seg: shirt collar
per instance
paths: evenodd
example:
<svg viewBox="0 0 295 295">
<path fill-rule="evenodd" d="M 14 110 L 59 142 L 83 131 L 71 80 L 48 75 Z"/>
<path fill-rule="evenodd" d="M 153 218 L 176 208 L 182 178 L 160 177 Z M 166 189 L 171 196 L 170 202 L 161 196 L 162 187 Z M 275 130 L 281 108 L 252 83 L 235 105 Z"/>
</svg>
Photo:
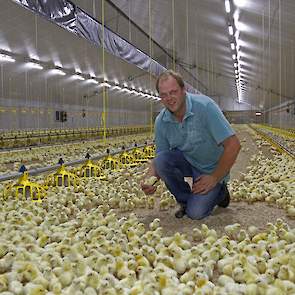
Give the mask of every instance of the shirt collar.
<svg viewBox="0 0 295 295">
<path fill-rule="evenodd" d="M 184 120 L 189 117 L 193 115 L 195 114 L 192 111 L 192 104 L 190 95 L 187 92 L 186 94 L 186 112 L 184 116 Z M 179 123 L 178 122 L 173 114 L 166 108 L 164 112 L 163 121 L 175 123 Z"/>
</svg>

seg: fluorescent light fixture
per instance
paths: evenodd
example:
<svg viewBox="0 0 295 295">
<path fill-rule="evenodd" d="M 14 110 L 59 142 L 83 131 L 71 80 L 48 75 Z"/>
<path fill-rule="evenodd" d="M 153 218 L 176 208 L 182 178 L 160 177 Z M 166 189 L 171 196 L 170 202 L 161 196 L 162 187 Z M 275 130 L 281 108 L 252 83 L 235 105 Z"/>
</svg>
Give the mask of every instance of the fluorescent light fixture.
<svg viewBox="0 0 295 295">
<path fill-rule="evenodd" d="M 238 66 L 238 65 L 235 61 L 234 66 L 236 69 Z"/>
<path fill-rule="evenodd" d="M 235 48 L 235 44 L 233 43 L 231 43 L 231 49 L 234 50 Z"/>
<path fill-rule="evenodd" d="M 235 77 L 238 79 L 239 77 L 239 75 L 237 73 Z"/>
<path fill-rule="evenodd" d="M 257 116 L 261 116 L 263 114 L 260 112 L 256 112 L 255 115 Z"/>
<path fill-rule="evenodd" d="M 117 89 L 120 90 L 121 88 L 121 87 L 117 85 L 113 87 L 113 90 Z"/>
<path fill-rule="evenodd" d="M 111 87 L 111 85 L 106 82 L 104 82 L 100 84 L 102 87 Z"/>
<path fill-rule="evenodd" d="M 15 59 L 8 55 L 4 54 L 0 54 L 0 61 L 2 61 L 15 62 Z"/>
<path fill-rule="evenodd" d="M 39 70 L 43 69 L 43 65 L 42 67 L 40 64 L 33 62 L 30 62 L 26 63 L 26 66 L 30 68 L 37 69 L 41 69 Z"/>
<path fill-rule="evenodd" d="M 55 74 L 61 75 L 65 75 L 67 74 L 63 71 L 59 69 L 54 69 L 51 71 Z"/>
<path fill-rule="evenodd" d="M 98 81 L 92 78 L 88 79 L 87 81 L 91 83 L 98 84 Z"/>
<path fill-rule="evenodd" d="M 232 56 L 233 61 L 234 60 L 236 59 L 236 55 L 234 53 Z"/>
<path fill-rule="evenodd" d="M 229 24 L 228 31 L 229 29 L 229 34 L 232 35 L 233 35 L 233 27 L 230 25 Z"/>
<path fill-rule="evenodd" d="M 225 9 L 227 13 L 230 13 L 231 7 L 230 9 L 230 4 L 229 0 L 225 0 Z"/>
<path fill-rule="evenodd" d="M 85 80 L 85 78 L 78 74 L 74 74 L 76 75 L 73 75 L 73 79 L 74 78 L 78 80 Z"/>
<path fill-rule="evenodd" d="M 235 74 L 238 74 L 238 70 L 235 70 Z"/>
<path fill-rule="evenodd" d="M 246 4 L 247 0 L 234 0 L 234 4 L 238 7 L 244 7 Z"/>
</svg>

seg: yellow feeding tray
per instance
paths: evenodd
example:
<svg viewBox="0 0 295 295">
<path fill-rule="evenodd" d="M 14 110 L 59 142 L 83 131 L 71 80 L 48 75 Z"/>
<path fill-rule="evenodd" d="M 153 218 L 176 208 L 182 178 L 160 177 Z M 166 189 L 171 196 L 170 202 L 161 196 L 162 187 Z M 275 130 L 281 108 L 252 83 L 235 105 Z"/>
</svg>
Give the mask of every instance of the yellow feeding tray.
<svg viewBox="0 0 295 295">
<path fill-rule="evenodd" d="M 87 159 L 83 166 L 80 168 L 79 172 L 79 176 L 82 177 L 86 178 L 91 177 L 96 177 L 102 180 L 106 180 L 106 176 L 102 173 L 101 169 L 98 165 L 92 164 L 94 163 L 90 160 L 90 156 L 88 152 L 85 157 Z"/>
<path fill-rule="evenodd" d="M 59 163 L 61 165 L 56 172 L 57 173 L 52 174 L 47 177 L 46 182 L 47 185 L 58 186 L 64 186 L 66 187 L 71 186 L 75 186 L 75 187 L 79 184 L 79 180 L 77 176 L 74 174 L 66 170 L 64 164 L 63 165 L 64 162 L 62 158 L 60 158 Z"/>
<path fill-rule="evenodd" d="M 19 200 L 19 199 L 26 200 L 30 199 L 34 202 L 42 202 L 42 200 L 46 195 L 46 191 L 45 187 L 40 185 L 40 184 L 29 181 L 28 177 L 28 173 L 27 170 L 24 165 L 22 165 L 19 171 L 23 173 L 22 175 L 15 184 L 11 183 L 5 186 L 4 191 L 4 199 L 6 199 L 10 196 L 13 196 Z"/>
<path fill-rule="evenodd" d="M 119 171 L 122 167 L 122 166 L 121 162 L 117 159 L 110 155 L 107 155 L 103 160 L 101 166 L 103 169 L 115 171 Z M 109 149 L 107 149 L 107 153 L 109 154 Z"/>
<path fill-rule="evenodd" d="M 145 162 L 149 161 L 148 160 L 148 158 L 147 158 L 145 153 L 141 150 L 139 148 L 138 149 L 136 144 L 135 143 L 135 147 L 132 151 L 132 154 L 136 162 L 140 163 Z"/>
<path fill-rule="evenodd" d="M 125 151 L 123 152 L 119 155 L 119 160 L 122 165 L 122 166 L 127 167 L 133 167 L 137 165 L 138 164 L 135 160 L 135 159 L 132 154 L 129 154 L 129 153 Z M 123 150 L 126 148 L 122 147 L 122 151 Z"/>
<path fill-rule="evenodd" d="M 146 157 L 150 159 L 155 157 L 155 146 L 153 145 L 151 146 L 145 146 L 143 150 L 144 153 Z"/>
</svg>

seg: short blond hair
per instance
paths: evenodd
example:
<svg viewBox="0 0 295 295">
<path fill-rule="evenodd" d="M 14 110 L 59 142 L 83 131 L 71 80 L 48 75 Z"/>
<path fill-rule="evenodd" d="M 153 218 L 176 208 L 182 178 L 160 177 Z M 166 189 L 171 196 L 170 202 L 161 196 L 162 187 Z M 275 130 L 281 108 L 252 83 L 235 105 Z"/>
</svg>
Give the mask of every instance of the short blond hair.
<svg viewBox="0 0 295 295">
<path fill-rule="evenodd" d="M 173 77 L 177 82 L 179 86 L 183 89 L 185 86 L 184 81 L 180 73 L 174 71 L 170 69 L 161 73 L 158 77 L 156 81 L 156 89 L 159 94 L 159 84 L 160 80 L 165 80 L 170 77 Z"/>
</svg>

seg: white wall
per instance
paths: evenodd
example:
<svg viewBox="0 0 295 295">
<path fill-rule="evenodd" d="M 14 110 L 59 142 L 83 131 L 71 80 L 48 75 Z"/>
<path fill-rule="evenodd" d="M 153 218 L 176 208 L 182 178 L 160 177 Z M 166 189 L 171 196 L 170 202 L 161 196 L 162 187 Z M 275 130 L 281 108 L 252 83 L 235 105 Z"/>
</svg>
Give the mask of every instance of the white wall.
<svg viewBox="0 0 295 295">
<path fill-rule="evenodd" d="M 94 127 L 98 127 L 102 126 L 101 118 L 102 112 L 102 107 L 89 106 L 87 107 L 79 105 L 60 104 L 47 102 L 40 102 L 32 101 L 22 102 L 21 100 L 7 99 L 0 99 L 0 129 L 3 130 L 35 129 L 58 128 L 73 128 Z M 113 108 L 108 110 L 107 114 L 108 114 L 106 122 L 108 127 L 113 126 L 138 125 L 148 125 L 150 122 L 150 113 L 148 109 L 136 110 L 124 107 L 126 108 Z M 55 120 L 55 111 L 67 111 L 67 122 L 60 122 Z M 82 110 L 84 109 L 86 117 L 82 118 Z"/>
<path fill-rule="evenodd" d="M 293 101 L 294 102 L 291 101 L 275 108 L 274 108 L 268 112 L 267 113 L 267 119 L 266 123 L 274 127 L 283 128 L 295 128 L 295 102 Z"/>
</svg>

